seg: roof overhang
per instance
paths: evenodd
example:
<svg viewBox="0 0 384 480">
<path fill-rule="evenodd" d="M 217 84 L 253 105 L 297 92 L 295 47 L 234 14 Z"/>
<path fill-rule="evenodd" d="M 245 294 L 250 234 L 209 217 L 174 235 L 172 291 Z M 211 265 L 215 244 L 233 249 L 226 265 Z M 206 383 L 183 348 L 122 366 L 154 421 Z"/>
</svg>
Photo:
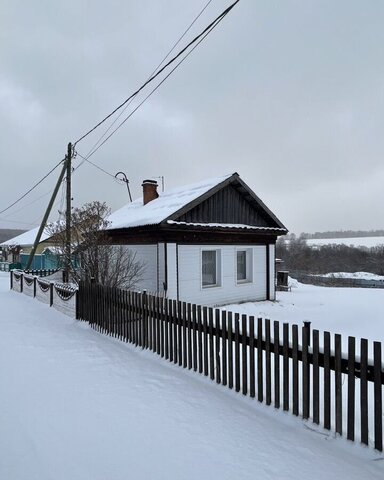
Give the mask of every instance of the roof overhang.
<svg viewBox="0 0 384 480">
<path fill-rule="evenodd" d="M 287 230 L 260 227 L 250 228 L 220 225 L 184 224 L 180 223 L 167 223 L 111 230 L 105 231 L 109 243 L 114 244 L 154 244 L 164 242 L 190 244 L 266 244 L 275 243 L 278 236 L 287 234 Z"/>
</svg>

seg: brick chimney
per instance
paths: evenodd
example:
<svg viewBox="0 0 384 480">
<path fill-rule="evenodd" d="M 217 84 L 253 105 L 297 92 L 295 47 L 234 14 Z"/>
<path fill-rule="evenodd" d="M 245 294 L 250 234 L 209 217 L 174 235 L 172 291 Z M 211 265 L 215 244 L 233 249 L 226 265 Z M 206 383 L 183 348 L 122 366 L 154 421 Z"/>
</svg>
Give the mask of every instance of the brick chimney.
<svg viewBox="0 0 384 480">
<path fill-rule="evenodd" d="M 147 179 L 143 181 L 142 185 L 143 189 L 143 204 L 145 205 L 159 196 L 157 192 L 157 189 L 158 185 L 156 181 Z"/>
</svg>

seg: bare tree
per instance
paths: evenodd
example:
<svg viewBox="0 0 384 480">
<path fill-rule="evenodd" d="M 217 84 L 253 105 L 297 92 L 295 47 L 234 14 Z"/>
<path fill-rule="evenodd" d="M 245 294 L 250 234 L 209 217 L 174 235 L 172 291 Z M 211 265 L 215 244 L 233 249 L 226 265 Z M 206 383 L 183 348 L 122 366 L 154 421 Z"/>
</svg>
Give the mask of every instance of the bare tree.
<svg viewBox="0 0 384 480">
<path fill-rule="evenodd" d="M 71 269 L 70 274 L 71 280 L 77 283 L 82 280 L 93 280 L 97 283 L 108 286 L 132 289 L 136 287 L 145 270 L 145 264 L 136 258 L 136 253 L 123 246 L 115 246 L 110 244 L 106 230 L 110 223 L 107 218 L 111 211 L 104 202 L 93 201 L 73 210 L 71 218 L 71 256 L 70 261 Z M 65 231 L 62 222 L 50 223 L 47 228 L 63 260 L 65 260 Z"/>
</svg>

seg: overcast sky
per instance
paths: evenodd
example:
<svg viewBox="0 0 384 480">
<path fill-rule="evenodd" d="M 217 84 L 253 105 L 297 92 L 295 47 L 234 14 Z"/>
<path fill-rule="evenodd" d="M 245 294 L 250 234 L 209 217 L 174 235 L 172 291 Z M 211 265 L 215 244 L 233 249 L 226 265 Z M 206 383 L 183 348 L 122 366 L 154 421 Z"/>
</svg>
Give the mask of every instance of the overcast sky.
<svg viewBox="0 0 384 480">
<path fill-rule="evenodd" d="M 163 175 L 168 188 L 236 171 L 292 232 L 338 229 L 365 229 L 384 228 L 382 206 L 384 202 L 384 60 L 384 2 L 380 0 L 317 0 L 241 0 L 236 7 L 158 90 L 90 160 L 112 174 L 122 170 L 129 178 L 134 197 L 140 196 L 142 179 Z M 12 203 L 63 158 L 68 142 L 78 138 L 141 85 L 207 2 L 203 0 L 37 0 L 0 0 L 0 137 L 1 141 L 0 210 Z M 94 200 L 106 201 L 114 211 L 128 201 L 126 187 L 85 162 L 73 175 L 73 197 L 75 206 Z M 53 174 L 17 206 L 0 215 L 0 227 L 28 229 L 39 223 L 59 172 Z M 213 0 L 178 48 L 198 33 L 231 2 L 223 0 Z M 105 130 L 101 129 L 76 146 L 84 156 Z M 59 194 L 51 219 L 56 217 L 63 197 Z M 131 107 L 143 99 L 149 88 Z"/>
</svg>

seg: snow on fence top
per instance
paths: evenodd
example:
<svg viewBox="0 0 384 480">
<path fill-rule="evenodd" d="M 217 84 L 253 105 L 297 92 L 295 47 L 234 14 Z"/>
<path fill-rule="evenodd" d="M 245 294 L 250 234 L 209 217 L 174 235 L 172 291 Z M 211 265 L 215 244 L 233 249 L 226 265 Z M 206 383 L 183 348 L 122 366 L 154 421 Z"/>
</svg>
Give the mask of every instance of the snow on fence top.
<svg viewBox="0 0 384 480">
<path fill-rule="evenodd" d="M 35 275 L 26 274 L 21 271 L 11 271 L 11 288 L 16 291 L 38 299 L 40 301 L 54 307 L 63 313 L 72 317 L 75 317 L 76 307 L 76 293 L 78 289 L 77 285 L 73 284 L 66 284 L 51 280 L 46 277 L 42 278 Z"/>
</svg>

